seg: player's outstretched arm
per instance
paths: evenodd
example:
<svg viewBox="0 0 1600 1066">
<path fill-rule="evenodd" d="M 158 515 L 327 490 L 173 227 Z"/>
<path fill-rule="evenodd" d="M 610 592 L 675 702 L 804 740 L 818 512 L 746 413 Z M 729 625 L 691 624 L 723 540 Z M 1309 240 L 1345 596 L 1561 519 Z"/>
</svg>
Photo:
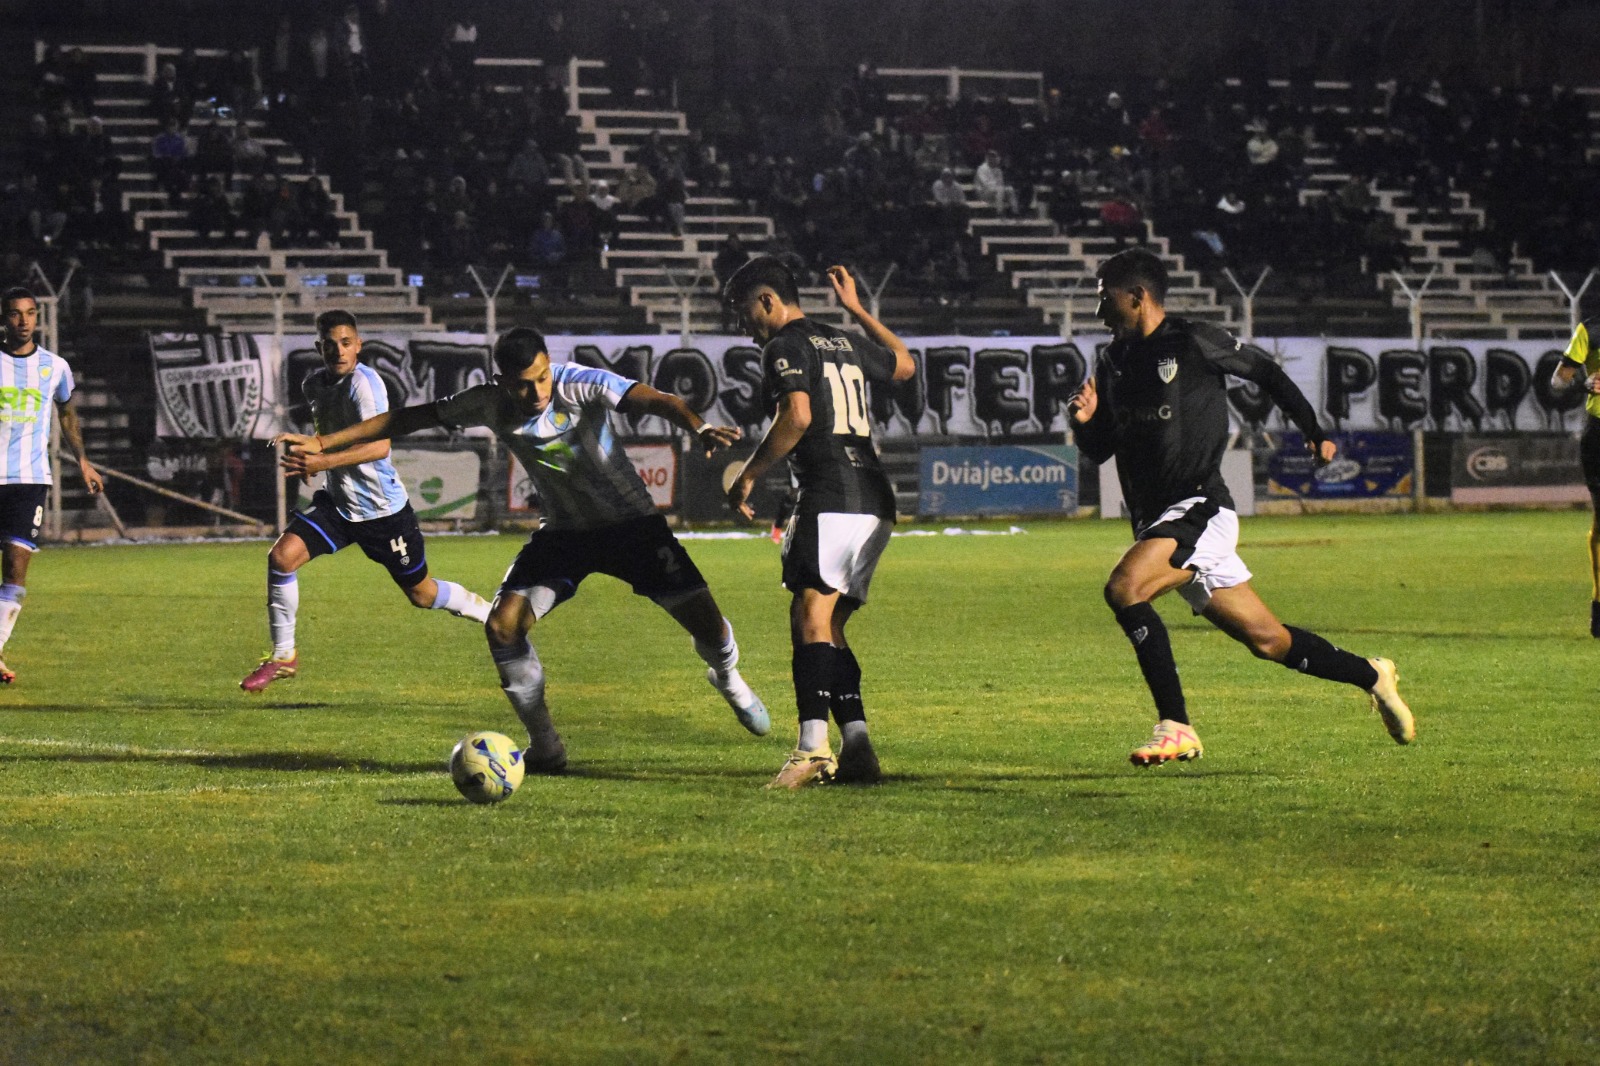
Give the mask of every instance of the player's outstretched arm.
<svg viewBox="0 0 1600 1066">
<path fill-rule="evenodd" d="M 663 392 L 643 383 L 637 383 L 630 387 L 617 406 L 618 412 L 626 415 L 645 414 L 660 417 L 698 437 L 708 456 L 720 448 L 728 447 L 742 437 L 742 431 L 738 428 L 707 423 L 696 414 L 681 397 Z"/>
<path fill-rule="evenodd" d="M 861 303 L 854 279 L 844 266 L 836 265 L 828 268 L 827 274 L 841 305 L 863 329 L 872 340 L 891 352 L 895 357 L 894 382 L 908 381 L 915 373 L 915 362 L 903 341 L 868 312 Z"/>
<path fill-rule="evenodd" d="M 1310 402 L 1281 366 L 1256 348 L 1235 342 L 1231 347 L 1202 341 L 1202 350 L 1212 362 L 1226 372 L 1259 385 L 1300 430 L 1319 465 L 1331 461 L 1337 453 L 1337 444 L 1327 437 Z"/>
<path fill-rule="evenodd" d="M 434 406 L 430 403 L 384 412 L 343 429 L 326 434 L 306 434 L 285 433 L 275 436 L 272 442 L 288 444 L 291 454 L 314 455 L 341 450 L 352 446 L 406 435 L 423 430 L 442 426 Z"/>
<path fill-rule="evenodd" d="M 758 481 L 768 470 L 796 447 L 811 424 L 810 395 L 803 391 L 784 393 L 780 401 L 777 414 L 754 454 L 746 462 L 729 488 L 727 496 L 729 505 L 733 510 L 747 519 L 755 518 L 749 499 Z"/>
<path fill-rule="evenodd" d="M 100 474 L 87 459 L 82 437 L 80 424 L 74 403 L 69 399 L 58 403 L 57 407 L 62 434 L 72 451 L 78 463 L 79 472 L 90 495 L 102 492 L 104 485 Z"/>
</svg>

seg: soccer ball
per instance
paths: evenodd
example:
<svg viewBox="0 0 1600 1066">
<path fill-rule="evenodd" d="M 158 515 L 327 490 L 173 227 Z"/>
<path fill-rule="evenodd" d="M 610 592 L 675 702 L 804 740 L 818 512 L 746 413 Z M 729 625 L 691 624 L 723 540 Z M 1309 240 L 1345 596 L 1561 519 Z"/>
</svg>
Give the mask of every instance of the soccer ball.
<svg viewBox="0 0 1600 1066">
<path fill-rule="evenodd" d="M 464 797 L 476 804 L 493 804 L 509 798 L 522 782 L 525 770 L 521 751 L 517 749 L 510 738 L 497 732 L 481 731 L 469 734 L 456 744 L 450 756 L 449 767 L 453 782 Z"/>
</svg>

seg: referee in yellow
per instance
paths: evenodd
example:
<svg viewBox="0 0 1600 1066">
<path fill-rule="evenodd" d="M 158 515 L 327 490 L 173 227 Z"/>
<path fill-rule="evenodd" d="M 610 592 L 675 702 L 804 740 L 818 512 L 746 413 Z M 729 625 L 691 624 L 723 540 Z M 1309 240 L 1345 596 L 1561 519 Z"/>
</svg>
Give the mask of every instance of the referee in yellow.
<svg viewBox="0 0 1600 1066">
<path fill-rule="evenodd" d="M 1581 377 L 1586 395 L 1586 416 L 1581 441 L 1581 466 L 1594 511 L 1588 539 L 1592 584 L 1590 631 L 1593 637 L 1600 638 L 1600 349 L 1592 340 L 1596 328 L 1600 328 L 1600 318 L 1593 318 L 1579 324 L 1552 377 L 1552 386 L 1559 393 L 1571 391 Z"/>
</svg>

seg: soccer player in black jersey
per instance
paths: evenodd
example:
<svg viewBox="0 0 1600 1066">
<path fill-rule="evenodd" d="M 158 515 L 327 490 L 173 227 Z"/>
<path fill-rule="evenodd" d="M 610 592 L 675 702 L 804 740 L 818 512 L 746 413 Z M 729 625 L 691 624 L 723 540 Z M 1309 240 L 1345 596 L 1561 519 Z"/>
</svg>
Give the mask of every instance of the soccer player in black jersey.
<svg viewBox="0 0 1600 1066">
<path fill-rule="evenodd" d="M 1586 416 L 1581 439 L 1580 459 L 1583 476 L 1591 496 L 1593 515 L 1588 540 L 1592 593 L 1590 616 L 1590 632 L 1593 637 L 1600 638 L 1600 347 L 1594 343 L 1595 330 L 1600 329 L 1600 320 L 1590 319 L 1577 326 L 1562 359 L 1554 371 L 1551 386 L 1560 395 L 1581 387 L 1585 397 Z"/>
<path fill-rule="evenodd" d="M 1106 259 L 1099 269 L 1099 316 L 1114 338 L 1069 404 L 1080 450 L 1097 465 L 1114 456 L 1136 539 L 1114 568 L 1104 589 L 1105 599 L 1132 644 L 1157 708 L 1158 722 L 1152 739 L 1132 752 L 1131 761 L 1140 767 L 1200 757 L 1204 750 L 1189 720 L 1167 631 L 1151 601 L 1176 588 L 1193 610 L 1257 655 L 1319 678 L 1347 683 L 1367 691 L 1395 742 L 1408 744 L 1416 734 L 1412 714 L 1398 693 L 1396 665 L 1386 659 L 1362 659 L 1307 631 L 1281 624 L 1249 585 L 1251 574 L 1237 554 L 1238 521 L 1220 466 L 1229 431 L 1226 375 L 1241 377 L 1262 387 L 1298 426 L 1322 464 L 1335 457 L 1336 444 L 1324 436 L 1310 403 L 1278 365 L 1216 326 L 1167 315 L 1163 305 L 1168 281 L 1162 260 L 1144 249 L 1130 249 Z"/>
<path fill-rule="evenodd" d="M 751 260 L 730 277 L 725 288 L 726 304 L 763 350 L 763 398 L 775 414 L 769 430 L 728 491 L 729 505 L 746 518 L 755 517 L 748 501 L 757 482 L 776 462 L 788 456 L 799 493 L 783 537 L 783 583 L 791 593 L 792 667 L 800 729 L 797 746 L 769 787 L 797 788 L 815 781 L 875 783 L 882 774 L 868 735 L 861 697 L 861 668 L 845 637 L 846 622 L 867 600 L 868 587 L 895 520 L 894 494 L 874 449 L 867 382 L 907 381 L 916 366 L 904 343 L 863 308 L 850 273 L 840 265 L 829 268 L 828 276 L 840 303 L 865 331 L 867 338 L 810 320 L 801 310 L 795 276 L 781 260 L 768 256 Z M 835 758 L 827 736 L 830 711 L 841 732 L 841 749 Z"/>
</svg>

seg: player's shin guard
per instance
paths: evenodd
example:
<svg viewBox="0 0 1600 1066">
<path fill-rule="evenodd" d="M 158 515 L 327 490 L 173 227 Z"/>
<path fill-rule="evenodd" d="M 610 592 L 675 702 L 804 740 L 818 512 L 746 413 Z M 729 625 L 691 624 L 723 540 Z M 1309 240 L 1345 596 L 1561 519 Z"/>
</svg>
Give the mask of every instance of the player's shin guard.
<svg viewBox="0 0 1600 1066">
<path fill-rule="evenodd" d="M 268 605 L 269 627 L 273 647 L 272 658 L 277 659 L 287 659 L 293 656 L 296 646 L 295 630 L 299 599 L 297 574 L 290 572 L 286 573 L 269 566 L 268 573 Z"/>
<path fill-rule="evenodd" d="M 525 638 L 510 646 L 491 646 L 491 653 L 501 680 L 501 686 L 519 719 L 528 730 L 531 747 L 537 752 L 545 750 L 557 739 L 545 699 L 545 682 L 542 664 L 531 644 Z"/>
<path fill-rule="evenodd" d="M 1186 704 L 1166 628 L 1159 615 L 1151 604 L 1144 602 L 1117 609 L 1114 617 L 1133 645 L 1141 670 L 1154 701 L 1159 719 L 1188 724 Z"/>
<path fill-rule="evenodd" d="M 23 604 L 27 592 L 24 586 L 9 583 L 0 585 L 0 650 L 8 642 Z"/>
<path fill-rule="evenodd" d="M 734 636 L 733 628 L 730 621 L 724 618 L 725 635 L 721 643 L 716 645 L 704 643 L 697 639 L 693 641 L 695 651 L 710 668 L 720 673 L 725 673 L 736 666 L 739 656 L 739 651 Z"/>
<path fill-rule="evenodd" d="M 443 609 L 456 616 L 470 619 L 481 624 L 487 620 L 490 605 L 484 598 L 456 583 L 436 578 L 436 596 L 430 608 L 435 609 Z"/>
<path fill-rule="evenodd" d="M 1377 672 L 1368 660 L 1338 648 L 1316 634 L 1290 626 L 1285 626 L 1291 637 L 1290 648 L 1281 665 L 1318 678 L 1352 685 L 1368 691 L 1378 682 Z"/>
<path fill-rule="evenodd" d="M 800 748 L 804 750 L 818 750 L 827 746 L 827 723 L 837 669 L 838 649 L 830 643 L 820 642 L 798 646 L 793 652 L 792 671 L 800 729 Z"/>
</svg>

